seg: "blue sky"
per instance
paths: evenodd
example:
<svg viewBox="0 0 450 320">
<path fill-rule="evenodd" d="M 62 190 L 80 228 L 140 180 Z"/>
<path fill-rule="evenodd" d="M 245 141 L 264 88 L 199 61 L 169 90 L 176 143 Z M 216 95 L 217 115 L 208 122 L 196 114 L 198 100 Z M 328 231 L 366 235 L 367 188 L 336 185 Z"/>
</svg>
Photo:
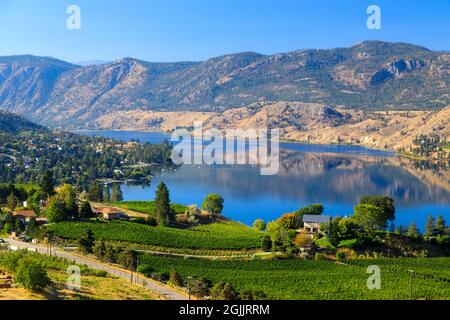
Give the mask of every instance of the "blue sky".
<svg viewBox="0 0 450 320">
<path fill-rule="evenodd" d="M 91 60 L 112 60 L 127 56 L 153 61 L 203 60 L 226 53 L 253 51 L 268 54 L 306 48 L 325 48 L 350 46 L 361 41 L 372 39 L 409 42 L 422 45 L 434 50 L 450 50 L 450 0 L 416 0 L 332 0 L 136 0 L 0 0 L 0 55 L 29 54 L 52 56 L 73 62 Z M 382 11 L 382 30 L 369 31 L 366 26 L 366 8 L 372 4 L 379 5 Z M 71 31 L 66 28 L 66 8 L 74 3 L 81 8 L 82 30 Z"/>
</svg>

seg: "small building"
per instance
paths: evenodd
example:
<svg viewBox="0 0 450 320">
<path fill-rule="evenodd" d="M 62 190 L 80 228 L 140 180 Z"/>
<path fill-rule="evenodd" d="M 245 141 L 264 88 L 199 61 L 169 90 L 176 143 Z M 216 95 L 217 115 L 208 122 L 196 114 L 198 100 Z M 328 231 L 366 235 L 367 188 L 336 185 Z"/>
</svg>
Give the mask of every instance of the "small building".
<svg viewBox="0 0 450 320">
<path fill-rule="evenodd" d="M 321 225 L 325 223 L 333 221 L 331 216 L 321 215 L 305 215 L 303 217 L 304 231 L 311 235 L 311 234 L 315 234 L 320 233 Z"/>
<path fill-rule="evenodd" d="M 17 218 L 23 222 L 29 223 L 33 218 L 36 219 L 37 217 L 37 215 L 34 210 L 24 210 L 20 211 L 15 211 L 13 214 L 14 217 Z"/>
<path fill-rule="evenodd" d="M 128 217 L 128 215 L 124 214 L 124 213 L 114 209 L 110 208 L 101 208 L 98 213 L 101 215 L 104 220 L 109 220 L 107 221 L 122 219 L 127 219 Z"/>
</svg>

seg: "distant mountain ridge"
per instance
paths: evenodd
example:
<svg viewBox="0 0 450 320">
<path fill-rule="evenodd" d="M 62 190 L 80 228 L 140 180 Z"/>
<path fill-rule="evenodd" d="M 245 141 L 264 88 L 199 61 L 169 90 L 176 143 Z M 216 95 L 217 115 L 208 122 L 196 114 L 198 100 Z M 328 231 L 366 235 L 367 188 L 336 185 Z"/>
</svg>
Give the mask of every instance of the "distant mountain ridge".
<svg viewBox="0 0 450 320">
<path fill-rule="evenodd" d="M 91 126 L 96 120 L 107 114 L 137 110 L 150 111 L 210 111 L 219 112 L 248 105 L 260 101 L 285 101 L 320 104 L 335 107 L 376 110 L 420 110 L 441 109 L 450 104 L 450 53 L 432 51 L 420 46 L 402 43 L 390 43 L 378 41 L 367 41 L 351 47 L 325 50 L 301 50 L 269 56 L 251 52 L 226 55 L 201 62 L 153 63 L 131 58 L 125 58 L 104 64 L 81 66 L 51 58 L 28 56 L 0 57 L 0 109 L 25 115 L 34 121 L 51 127 L 82 128 Z"/>
</svg>

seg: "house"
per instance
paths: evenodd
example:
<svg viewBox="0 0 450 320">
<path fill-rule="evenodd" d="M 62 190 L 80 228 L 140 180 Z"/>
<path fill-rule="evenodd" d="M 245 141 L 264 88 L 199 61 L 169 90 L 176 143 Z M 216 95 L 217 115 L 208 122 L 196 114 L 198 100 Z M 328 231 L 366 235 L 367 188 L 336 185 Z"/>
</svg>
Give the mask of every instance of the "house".
<svg viewBox="0 0 450 320">
<path fill-rule="evenodd" d="M 33 218 L 36 219 L 37 217 L 37 215 L 34 210 L 24 210 L 20 211 L 14 211 L 13 215 L 16 219 L 17 218 L 23 222 L 29 223 Z"/>
<path fill-rule="evenodd" d="M 304 231 L 311 235 L 313 234 L 320 233 L 321 225 L 322 224 L 333 221 L 331 216 L 321 215 L 304 215 L 303 217 Z"/>
<path fill-rule="evenodd" d="M 124 213 L 114 209 L 110 208 L 95 208 L 94 211 L 95 212 L 101 216 L 104 220 L 109 220 L 107 221 L 122 219 L 127 219 L 128 217 L 128 215 L 124 214 Z"/>
</svg>

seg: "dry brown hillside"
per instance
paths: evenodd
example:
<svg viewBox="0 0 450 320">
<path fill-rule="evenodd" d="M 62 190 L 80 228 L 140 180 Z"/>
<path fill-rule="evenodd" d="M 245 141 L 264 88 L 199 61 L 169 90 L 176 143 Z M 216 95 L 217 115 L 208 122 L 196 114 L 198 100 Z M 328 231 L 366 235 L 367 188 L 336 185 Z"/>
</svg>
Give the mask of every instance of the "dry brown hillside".
<svg viewBox="0 0 450 320">
<path fill-rule="evenodd" d="M 150 112 L 141 110 L 111 113 L 96 120 L 96 127 L 103 129 L 132 130 L 161 131 L 169 132 L 180 127 L 184 128 L 191 127 L 195 121 L 204 121 L 204 128 L 231 129 L 240 129 L 261 128 L 280 129 L 284 140 L 288 140 L 323 144 L 340 143 L 361 145 L 372 148 L 396 150 L 402 147 L 409 147 L 416 136 L 422 134 L 430 135 L 434 133 L 450 140 L 450 106 L 440 111 L 385 111 L 381 112 L 359 111 L 344 109 L 335 109 L 319 104 L 292 102 L 263 102 L 253 104 L 249 106 L 229 110 L 222 113 L 204 112 Z"/>
</svg>

